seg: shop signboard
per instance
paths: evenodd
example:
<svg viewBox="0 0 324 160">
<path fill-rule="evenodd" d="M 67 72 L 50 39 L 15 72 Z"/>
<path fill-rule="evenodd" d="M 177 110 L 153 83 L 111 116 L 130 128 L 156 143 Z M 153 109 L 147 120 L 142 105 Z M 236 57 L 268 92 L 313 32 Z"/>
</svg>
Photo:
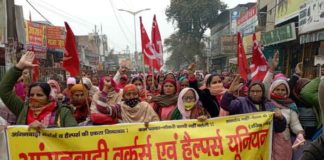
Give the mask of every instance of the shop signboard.
<svg viewBox="0 0 324 160">
<path fill-rule="evenodd" d="M 314 59 L 314 66 L 319 65 L 324 65 L 324 56 L 315 56 Z"/>
<path fill-rule="evenodd" d="M 65 37 L 65 29 L 64 27 L 52 26 L 47 26 L 46 29 L 46 36 L 47 48 L 64 49 Z"/>
<path fill-rule="evenodd" d="M 276 8 L 276 12 L 275 23 L 276 25 L 291 19 L 292 18 L 297 17 L 300 9 L 300 6 L 306 1 L 304 0 L 277 0 Z"/>
<path fill-rule="evenodd" d="M 262 36 L 262 44 L 265 46 L 273 45 L 274 44 L 278 44 L 280 43 L 289 41 L 297 39 L 296 38 L 296 31 L 294 22 L 289 24 L 285 25 L 274 29 L 274 30 L 267 32 L 263 33 Z"/>
<path fill-rule="evenodd" d="M 237 29 L 239 33 L 240 31 L 242 35 L 247 35 L 252 33 L 255 32 L 255 28 L 258 24 L 257 12 L 257 8 L 258 7 L 254 6 L 252 7 L 244 13 L 243 12 L 237 20 Z"/>
<path fill-rule="evenodd" d="M 320 41 L 324 40 L 324 31 L 320 31 L 316 32 L 305 34 L 300 35 L 300 44 L 310 43 L 313 42 Z"/>
<path fill-rule="evenodd" d="M 300 6 L 299 19 L 299 34 L 303 34 L 314 31 L 320 30 L 324 28 L 324 0 L 308 0 Z"/>
<path fill-rule="evenodd" d="M 238 9 L 234 10 L 236 9 L 233 10 L 229 13 L 231 13 L 231 23 L 230 21 L 231 25 L 231 32 L 232 34 L 236 34 L 237 32 L 237 20 L 240 16 L 240 10 Z"/>
<path fill-rule="evenodd" d="M 224 54 L 236 54 L 237 50 L 237 36 L 235 35 L 226 35 L 221 37 L 221 53 Z"/>
<path fill-rule="evenodd" d="M 35 53 L 36 58 L 45 59 L 46 59 L 46 46 L 44 40 L 45 42 L 45 33 L 44 35 L 45 26 L 41 24 L 37 23 L 34 23 L 30 21 L 26 21 L 26 42 L 27 50 L 33 50 Z"/>
<path fill-rule="evenodd" d="M 246 54 L 252 54 L 253 50 L 253 34 L 249 34 L 251 35 L 244 36 L 242 40 L 243 40 L 243 44 Z M 261 32 L 256 32 L 256 40 L 259 41 L 261 40 Z"/>
</svg>

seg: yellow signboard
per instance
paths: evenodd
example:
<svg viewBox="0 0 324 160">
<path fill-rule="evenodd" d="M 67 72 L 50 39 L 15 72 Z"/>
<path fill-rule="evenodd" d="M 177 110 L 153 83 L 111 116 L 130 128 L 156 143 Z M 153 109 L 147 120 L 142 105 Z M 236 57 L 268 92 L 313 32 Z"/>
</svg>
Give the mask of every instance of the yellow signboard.
<svg viewBox="0 0 324 160">
<path fill-rule="evenodd" d="M 166 159 L 171 160 L 212 159 L 227 160 L 242 159 L 265 160 L 270 160 L 272 125 L 272 120 L 273 114 L 269 112 L 260 112 L 259 113 L 239 115 L 212 119 L 200 123 L 196 120 L 180 121 L 167 121 L 150 123 L 147 129 L 143 124 L 125 124 L 105 126 L 96 126 L 54 129 L 47 129 L 39 132 L 33 131 L 28 131 L 27 126 L 17 126 L 9 127 L 7 131 L 9 153 L 12 160 L 109 160 L 162 160 Z"/>
<path fill-rule="evenodd" d="M 300 8 L 300 6 L 306 1 L 304 0 L 277 0 L 276 11 L 275 25 L 286 21 L 294 17 L 298 16 Z"/>
<path fill-rule="evenodd" d="M 249 34 L 251 35 L 244 36 L 243 39 L 243 44 L 246 54 L 249 55 L 253 53 L 253 34 Z M 261 37 L 261 33 L 260 31 L 255 33 L 256 35 L 257 42 L 258 40 L 260 43 Z"/>
</svg>

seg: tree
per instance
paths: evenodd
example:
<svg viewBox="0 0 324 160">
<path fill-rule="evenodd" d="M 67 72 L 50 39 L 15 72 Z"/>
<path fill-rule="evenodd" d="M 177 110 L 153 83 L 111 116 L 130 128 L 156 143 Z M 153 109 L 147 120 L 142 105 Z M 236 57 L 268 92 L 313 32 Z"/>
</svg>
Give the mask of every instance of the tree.
<svg viewBox="0 0 324 160">
<path fill-rule="evenodd" d="M 221 11 L 225 10 L 227 6 L 219 0 L 171 0 L 171 4 L 166 10 L 166 15 L 168 20 L 177 25 L 178 30 L 168 38 L 165 41 L 165 45 L 168 49 L 167 50 L 171 55 L 168 61 L 172 60 L 166 64 L 173 65 L 172 61 L 175 61 L 174 57 L 180 56 L 184 57 L 185 61 L 189 61 L 193 62 L 195 56 L 198 55 L 202 62 L 205 62 L 203 54 L 204 46 L 202 39 L 206 30 L 214 26 L 216 22 L 217 17 Z M 180 62 L 181 61 L 176 61 L 175 65 Z M 172 54 L 179 54 L 177 56 Z"/>
</svg>

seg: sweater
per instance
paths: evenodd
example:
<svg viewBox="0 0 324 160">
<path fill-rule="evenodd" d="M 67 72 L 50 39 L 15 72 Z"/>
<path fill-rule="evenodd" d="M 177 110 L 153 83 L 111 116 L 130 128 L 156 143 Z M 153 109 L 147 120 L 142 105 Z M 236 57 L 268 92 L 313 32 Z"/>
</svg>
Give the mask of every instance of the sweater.
<svg viewBox="0 0 324 160">
<path fill-rule="evenodd" d="M 275 107 L 271 102 L 267 100 L 263 102 L 263 106 L 266 108 L 258 110 L 254 103 L 247 97 L 235 97 L 234 95 L 227 92 L 226 92 L 222 98 L 221 105 L 222 108 L 230 113 L 230 115 L 239 114 L 251 113 L 261 111 L 274 111 Z M 275 132 L 283 132 L 286 128 L 287 123 L 285 118 L 281 119 L 274 117 L 273 121 L 274 127 L 273 127 Z"/>
<path fill-rule="evenodd" d="M 198 83 L 196 79 L 189 79 L 189 84 L 190 88 L 191 88 L 195 89 L 198 94 L 200 98 L 201 103 L 202 101 L 202 106 L 207 110 L 211 117 L 218 117 L 219 115 L 220 110 L 219 103 L 216 98 L 215 96 L 211 95 L 209 89 L 200 90 L 198 86 Z"/>
<path fill-rule="evenodd" d="M 13 91 L 13 88 L 16 82 L 21 75 L 23 71 L 15 67 L 12 67 L 4 76 L 1 82 L 0 83 L 0 97 L 11 112 L 17 116 L 16 124 L 19 125 L 26 125 L 27 123 L 27 115 L 29 106 L 28 102 L 24 103 Z M 77 126 L 77 123 L 73 115 L 71 110 L 68 106 L 64 105 L 58 104 L 54 111 L 56 115 L 55 116 L 55 123 L 57 125 L 52 127 L 66 127 Z"/>
</svg>

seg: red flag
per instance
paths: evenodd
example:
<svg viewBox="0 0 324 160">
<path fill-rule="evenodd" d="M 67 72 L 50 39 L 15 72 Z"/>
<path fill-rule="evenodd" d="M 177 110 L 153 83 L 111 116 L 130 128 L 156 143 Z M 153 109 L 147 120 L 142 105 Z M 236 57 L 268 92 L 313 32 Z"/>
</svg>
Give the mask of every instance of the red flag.
<svg viewBox="0 0 324 160">
<path fill-rule="evenodd" d="M 238 45 L 237 50 L 238 69 L 239 73 L 242 78 L 246 80 L 248 79 L 248 75 L 249 69 L 247 59 L 245 53 L 244 47 L 242 41 L 240 32 L 238 32 L 237 37 L 237 41 Z"/>
<path fill-rule="evenodd" d="M 268 62 L 267 61 L 262 51 L 261 50 L 260 46 L 257 42 L 255 32 L 253 35 L 253 51 L 252 64 L 250 65 L 251 73 L 251 79 L 254 80 L 263 80 L 269 68 Z"/>
<path fill-rule="evenodd" d="M 142 19 L 140 16 L 140 23 L 141 35 L 142 51 L 144 60 L 144 64 L 148 65 L 149 66 L 153 66 L 153 61 L 154 61 L 156 57 L 154 56 L 154 52 L 155 52 L 153 48 L 149 38 L 145 29 L 142 23 Z"/>
<path fill-rule="evenodd" d="M 153 61 L 153 67 L 157 69 L 158 71 L 163 65 L 163 50 L 161 37 L 158 25 L 156 18 L 156 15 L 154 15 L 153 20 L 151 35 L 152 44 L 156 59 L 154 60 Z"/>
<path fill-rule="evenodd" d="M 72 30 L 71 29 L 67 22 L 65 22 L 65 26 L 67 33 L 66 32 L 65 48 L 63 60 L 63 66 L 69 73 L 70 71 L 70 75 L 74 77 L 80 74 L 80 65 L 77 48 L 76 45 L 75 37 Z"/>
</svg>

